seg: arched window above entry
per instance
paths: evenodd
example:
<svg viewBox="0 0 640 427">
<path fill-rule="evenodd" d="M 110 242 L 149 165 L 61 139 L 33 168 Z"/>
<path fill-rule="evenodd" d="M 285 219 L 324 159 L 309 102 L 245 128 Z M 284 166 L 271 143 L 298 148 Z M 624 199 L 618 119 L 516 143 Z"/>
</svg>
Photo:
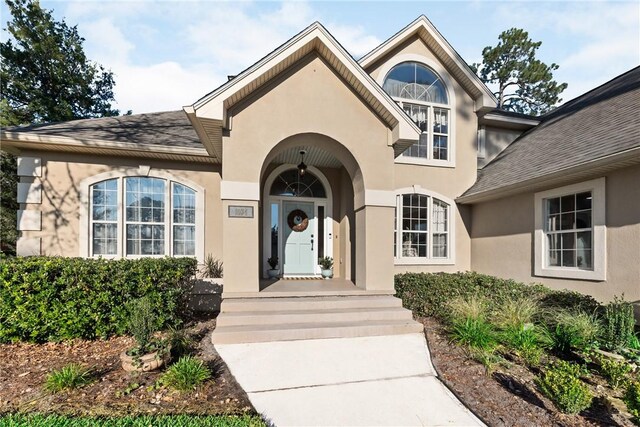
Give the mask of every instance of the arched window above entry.
<svg viewBox="0 0 640 427">
<path fill-rule="evenodd" d="M 390 71 L 385 80 L 383 88 L 394 98 L 398 98 L 443 104 L 448 104 L 448 100 L 446 88 L 441 79 L 435 72 L 423 65 L 416 62 L 405 62 L 396 66 Z"/>
<path fill-rule="evenodd" d="M 281 173 L 276 177 L 271 186 L 269 195 L 275 196 L 302 197 L 326 198 L 326 191 L 321 181 L 312 173 L 307 171 L 304 176 L 300 176 L 297 169 L 289 169 Z"/>
</svg>

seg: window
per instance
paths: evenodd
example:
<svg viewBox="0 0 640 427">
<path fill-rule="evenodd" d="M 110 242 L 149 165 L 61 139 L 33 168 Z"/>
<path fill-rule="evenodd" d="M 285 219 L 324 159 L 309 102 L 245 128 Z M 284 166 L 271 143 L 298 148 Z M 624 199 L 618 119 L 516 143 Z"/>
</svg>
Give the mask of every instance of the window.
<svg viewBox="0 0 640 427">
<path fill-rule="evenodd" d="M 117 179 L 111 179 L 94 184 L 91 188 L 91 195 L 92 207 L 91 212 L 92 224 L 91 228 L 92 240 L 92 250 L 95 255 L 115 255 L 117 252 L 118 218 L 117 217 L 118 203 Z"/>
<path fill-rule="evenodd" d="M 535 197 L 536 221 L 535 252 L 535 274 L 540 276 L 600 280 L 604 280 L 604 258 L 605 254 L 604 223 L 604 179 L 600 179 L 539 193 Z"/>
<path fill-rule="evenodd" d="M 450 216 L 450 204 L 428 195 L 412 193 L 414 194 L 401 194 L 397 196 L 394 239 L 394 255 L 396 259 L 408 263 L 435 260 L 450 260 L 450 235 L 449 230 Z"/>
<path fill-rule="evenodd" d="M 592 253 L 592 237 L 593 233 L 591 215 L 592 217 L 592 193 L 589 191 L 580 193 L 545 199 L 546 209 L 545 231 L 547 239 L 547 266 L 560 267 L 573 267 L 586 270 L 591 270 L 593 266 Z"/>
<path fill-rule="evenodd" d="M 198 195 L 196 191 L 184 185 L 169 179 L 153 177 L 124 176 L 105 180 L 89 186 L 90 196 L 90 256 L 195 256 L 198 239 L 196 233 L 196 202 Z"/>
<path fill-rule="evenodd" d="M 417 142 L 407 149 L 402 155 L 406 157 L 420 158 L 441 161 L 449 161 L 451 152 L 449 147 L 450 131 L 449 126 L 450 112 L 446 88 L 440 77 L 430 69 L 423 65 L 416 62 L 405 62 L 394 67 L 387 75 L 383 87 L 392 98 L 401 105 L 403 109 L 414 121 L 423 133 Z"/>
<path fill-rule="evenodd" d="M 269 194 L 273 196 L 309 197 L 326 198 L 326 191 L 321 181 L 314 175 L 308 171 L 301 177 L 296 168 L 284 171 L 276 177 L 271 186 Z"/>
</svg>

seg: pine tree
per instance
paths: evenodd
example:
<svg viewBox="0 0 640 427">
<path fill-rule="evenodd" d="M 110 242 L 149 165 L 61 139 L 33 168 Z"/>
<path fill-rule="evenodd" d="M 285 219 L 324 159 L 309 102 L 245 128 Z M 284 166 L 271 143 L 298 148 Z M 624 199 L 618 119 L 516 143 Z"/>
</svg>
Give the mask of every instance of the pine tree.
<svg viewBox="0 0 640 427">
<path fill-rule="evenodd" d="M 568 87 L 566 83 L 557 83 L 553 78 L 553 71 L 558 70 L 558 65 L 554 63 L 547 65 L 536 58 L 536 52 L 543 42 L 535 42 L 530 39 L 528 33 L 522 29 L 512 28 L 501 33 L 499 37 L 499 43 L 494 47 L 488 46 L 483 49 L 483 63 L 471 65 L 483 82 L 498 85 L 495 94 L 498 100 L 498 107 L 505 110 L 534 115 L 538 115 L 546 113 L 562 100 L 559 95 Z"/>
</svg>

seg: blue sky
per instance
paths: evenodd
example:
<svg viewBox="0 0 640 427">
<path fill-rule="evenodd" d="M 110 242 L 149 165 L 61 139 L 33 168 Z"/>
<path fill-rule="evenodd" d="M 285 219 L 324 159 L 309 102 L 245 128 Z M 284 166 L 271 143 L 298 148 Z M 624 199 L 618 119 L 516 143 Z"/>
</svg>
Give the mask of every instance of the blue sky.
<svg viewBox="0 0 640 427">
<path fill-rule="evenodd" d="M 42 1 L 42 6 L 54 10 L 54 15 L 78 26 L 80 34 L 86 39 L 85 50 L 90 58 L 115 72 L 117 107 L 124 111 L 131 109 L 136 113 L 177 109 L 192 102 L 225 81 L 227 75 L 237 73 L 316 20 L 321 21 L 354 57 L 358 58 L 399 30 L 421 14 L 425 14 L 467 62 L 479 62 L 484 46 L 497 44 L 497 34 L 511 27 L 525 28 L 534 40 L 543 41 L 538 57 L 548 63 L 555 62 L 561 66 L 556 74 L 557 80 L 570 84 L 562 97 L 566 101 L 640 64 L 640 2 L 524 2 L 461 1 L 369 2 L 290 1 L 286 2 L 249 1 L 244 2 L 190 1 Z M 4 2 L 1 11 L 3 25 L 9 18 Z"/>
</svg>

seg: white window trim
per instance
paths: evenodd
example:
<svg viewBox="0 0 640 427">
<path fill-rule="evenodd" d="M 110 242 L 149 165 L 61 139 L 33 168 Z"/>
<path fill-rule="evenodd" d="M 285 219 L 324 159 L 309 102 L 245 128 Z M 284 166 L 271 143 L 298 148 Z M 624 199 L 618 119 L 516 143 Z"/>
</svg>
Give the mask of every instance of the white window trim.
<svg viewBox="0 0 640 427">
<path fill-rule="evenodd" d="M 432 59 L 422 55 L 410 53 L 406 53 L 395 56 L 382 66 L 378 72 L 377 82 L 382 88 L 388 74 L 395 66 L 405 62 L 416 62 L 431 68 L 441 79 L 447 92 L 449 104 L 430 103 L 407 99 L 393 98 L 395 102 L 404 102 L 413 103 L 448 109 L 449 113 L 449 135 L 448 160 L 431 159 L 432 153 L 429 153 L 429 158 L 412 157 L 401 155 L 396 158 L 395 162 L 399 164 L 405 164 L 440 167 L 451 168 L 455 168 L 456 162 L 455 124 L 456 122 L 456 100 L 454 87 L 452 78 L 444 67 L 438 62 Z M 431 148 L 434 140 L 430 139 Z"/>
<path fill-rule="evenodd" d="M 606 196 L 605 192 L 606 184 L 605 177 L 597 179 L 578 183 L 542 192 L 535 193 L 534 269 L 534 276 L 599 281 L 606 281 Z M 544 228 L 545 218 L 545 199 L 580 193 L 586 191 L 592 191 L 592 216 L 593 238 L 592 244 L 593 270 L 587 270 L 569 267 L 550 267 L 546 265 L 547 255 L 547 240 Z"/>
<path fill-rule="evenodd" d="M 427 209 L 428 209 L 428 255 L 432 253 L 432 231 L 431 223 L 433 215 L 432 208 L 433 198 L 437 199 L 448 204 L 447 217 L 448 230 L 447 235 L 448 239 L 447 244 L 447 249 L 448 257 L 444 258 L 416 257 L 408 257 L 394 256 L 394 264 L 407 266 L 412 265 L 455 265 L 455 244 L 456 240 L 455 229 L 455 221 L 457 217 L 457 206 L 453 200 L 447 197 L 435 192 L 421 188 L 418 184 L 411 187 L 407 187 L 395 190 L 396 202 L 396 219 L 400 224 L 402 220 L 401 216 L 403 211 L 400 210 L 401 201 L 401 196 L 407 194 L 418 194 L 428 196 L 429 198 Z M 394 224 L 394 230 L 400 236 L 402 231 Z M 399 248 L 397 241 L 395 246 Z M 395 237 L 399 240 L 399 237 Z"/>
<path fill-rule="evenodd" d="M 90 226 L 91 204 L 90 189 L 93 184 L 106 180 L 116 178 L 118 179 L 118 246 L 116 255 L 96 255 L 95 258 L 101 257 L 106 259 L 125 258 L 133 259 L 171 256 L 173 245 L 170 220 L 172 215 L 171 195 L 172 182 L 179 183 L 196 191 L 196 248 L 194 256 L 186 256 L 180 255 L 175 257 L 196 257 L 199 263 L 203 263 L 205 258 L 204 251 L 205 221 L 205 189 L 199 185 L 187 179 L 177 177 L 167 172 L 160 170 L 154 170 L 145 165 L 140 167 L 120 168 L 86 178 L 80 182 L 80 210 L 79 214 L 80 220 L 80 227 L 78 235 L 79 255 L 86 258 L 92 258 L 92 246 Z M 126 241 L 126 233 L 123 214 L 124 200 L 124 181 L 125 177 L 146 177 L 163 179 L 167 181 L 165 193 L 166 204 L 170 209 L 164 213 L 168 219 L 164 226 L 169 228 L 169 235 L 165 229 L 165 253 L 161 255 L 125 255 Z"/>
</svg>

